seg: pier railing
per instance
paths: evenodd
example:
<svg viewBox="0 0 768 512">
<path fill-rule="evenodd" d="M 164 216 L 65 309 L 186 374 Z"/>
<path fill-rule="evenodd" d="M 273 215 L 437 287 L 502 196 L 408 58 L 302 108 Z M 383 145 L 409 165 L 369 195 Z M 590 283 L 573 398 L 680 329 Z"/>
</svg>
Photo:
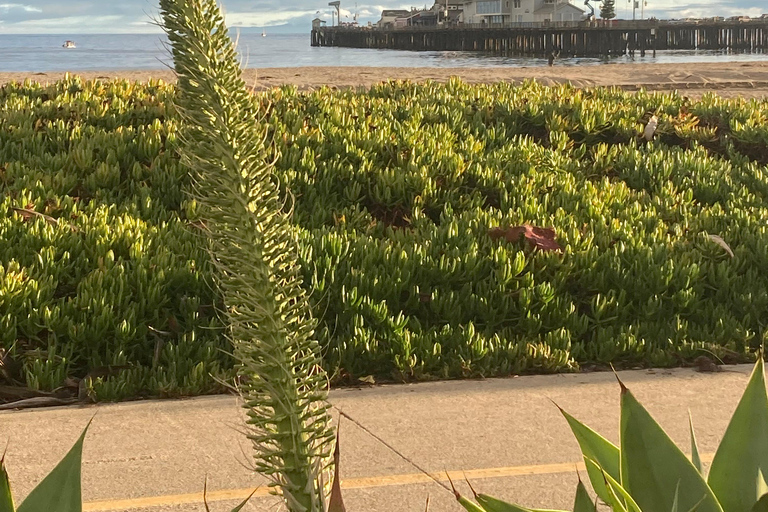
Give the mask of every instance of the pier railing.
<svg viewBox="0 0 768 512">
<path fill-rule="evenodd" d="M 654 19 L 638 20 L 606 20 L 598 19 L 590 21 L 560 21 L 526 22 L 484 23 L 455 23 L 435 25 L 412 25 L 379 27 L 374 25 L 370 27 L 345 25 L 326 27 L 318 29 L 325 31 L 331 30 L 338 31 L 366 32 L 371 31 L 394 31 L 411 30 L 428 31 L 492 29 L 541 29 L 564 28 L 627 29 L 666 28 L 707 27 L 741 27 L 746 28 L 764 26 L 768 26 L 768 18 L 755 18 L 748 20 L 724 20 L 720 21 L 703 19 L 699 20 L 658 20 Z"/>
<path fill-rule="evenodd" d="M 747 20 L 679 20 L 612 20 L 490 24 L 450 24 L 434 26 L 410 26 L 386 28 L 341 26 L 316 28 L 312 32 L 311 45 L 385 49 L 445 51 L 481 51 L 508 54 L 545 56 L 555 52 L 562 56 L 592 56 L 633 54 L 637 50 L 641 55 L 659 50 L 726 50 L 768 52 L 768 19 Z"/>
<path fill-rule="evenodd" d="M 431 31 L 443 31 L 495 29 L 539 29 L 562 28 L 613 28 L 617 29 L 638 28 L 650 28 L 659 26 L 659 22 L 655 20 L 597 20 L 593 21 L 568 21 L 546 22 L 517 22 L 495 23 L 456 23 L 436 25 L 421 25 L 389 26 L 385 28 L 360 26 L 343 26 L 323 27 L 319 30 L 350 31 L 358 32 L 379 31 L 399 31 L 408 30 Z"/>
</svg>

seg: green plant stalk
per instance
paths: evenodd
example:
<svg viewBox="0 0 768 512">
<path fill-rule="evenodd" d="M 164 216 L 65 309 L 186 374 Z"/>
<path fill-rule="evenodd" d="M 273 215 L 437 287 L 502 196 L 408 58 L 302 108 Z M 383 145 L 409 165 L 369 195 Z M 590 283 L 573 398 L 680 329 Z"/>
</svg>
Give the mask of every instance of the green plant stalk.
<svg viewBox="0 0 768 512">
<path fill-rule="evenodd" d="M 322 475 L 330 466 L 329 449 L 334 439 L 326 402 L 327 378 L 320 368 L 319 347 L 313 336 L 314 324 L 299 276 L 297 235 L 284 212 L 265 144 L 265 128 L 259 123 L 253 98 L 243 82 L 235 48 L 215 0 L 160 0 L 164 26 L 170 40 L 179 84 L 175 104 L 182 121 L 180 155 L 193 174 L 192 195 L 201 208 L 217 281 L 222 293 L 249 424 L 248 436 L 255 448 L 256 469 L 270 478 L 279 489 L 288 509 L 294 512 L 325 511 L 325 492 Z"/>
</svg>

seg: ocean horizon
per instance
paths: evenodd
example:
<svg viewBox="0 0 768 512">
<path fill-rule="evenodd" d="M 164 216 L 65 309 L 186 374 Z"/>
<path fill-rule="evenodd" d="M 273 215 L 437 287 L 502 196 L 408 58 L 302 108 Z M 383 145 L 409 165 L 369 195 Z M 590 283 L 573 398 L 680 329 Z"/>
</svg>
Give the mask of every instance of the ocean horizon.
<svg viewBox="0 0 768 512">
<path fill-rule="evenodd" d="M 502 55 L 482 52 L 432 51 L 416 52 L 410 51 L 310 46 L 310 32 L 299 34 L 268 34 L 263 38 L 260 32 L 244 31 L 237 38 L 244 68 L 259 68 L 305 67 L 309 66 L 332 67 L 357 66 L 369 67 L 440 68 L 546 66 L 548 61 L 540 58 Z M 4 51 L 0 54 L 0 72 L 28 72 L 142 70 L 160 69 L 169 66 L 171 61 L 163 34 L 10 35 L 0 33 L 0 43 Z M 740 53 L 724 51 L 658 51 L 655 57 L 648 53 L 645 57 L 579 58 L 563 58 L 558 60 L 558 65 L 596 65 L 630 63 L 671 63 L 757 61 L 768 61 L 768 53 Z M 73 40 L 77 47 L 72 50 L 61 47 L 66 40 Z"/>
</svg>

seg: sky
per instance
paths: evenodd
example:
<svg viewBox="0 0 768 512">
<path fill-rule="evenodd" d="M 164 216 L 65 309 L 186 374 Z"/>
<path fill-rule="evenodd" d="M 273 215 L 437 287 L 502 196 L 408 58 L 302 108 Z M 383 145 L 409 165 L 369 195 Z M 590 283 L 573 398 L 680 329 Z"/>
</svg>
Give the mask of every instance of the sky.
<svg viewBox="0 0 768 512">
<path fill-rule="evenodd" d="M 99 34 L 160 32 L 151 20 L 157 19 L 157 0 L 9 0 L 0 0 L 0 34 Z M 311 20 L 318 16 L 330 21 L 331 8 L 327 6 L 328 0 L 222 0 L 228 24 L 234 27 L 269 27 L 271 32 L 306 33 L 310 30 Z M 756 16 L 768 11 L 766 0 L 647 0 L 646 17 L 654 16 L 660 19 L 671 18 L 743 15 Z M 401 0 L 376 0 L 376 5 L 361 0 L 356 4 L 342 0 L 342 19 L 351 21 L 356 11 L 360 22 L 377 21 L 383 9 L 398 9 L 425 6 Z M 616 0 L 617 16 L 624 19 L 631 18 L 628 0 Z M 583 0 L 571 0 L 576 5 L 582 8 Z M 431 5 L 435 0 L 420 0 Z"/>
</svg>

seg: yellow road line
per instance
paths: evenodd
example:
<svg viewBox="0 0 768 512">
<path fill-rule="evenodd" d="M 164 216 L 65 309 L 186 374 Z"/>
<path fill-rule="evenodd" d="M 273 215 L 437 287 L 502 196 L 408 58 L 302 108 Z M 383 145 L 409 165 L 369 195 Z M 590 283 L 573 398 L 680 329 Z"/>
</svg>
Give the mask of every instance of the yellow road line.
<svg viewBox="0 0 768 512">
<path fill-rule="evenodd" d="M 563 463 L 490 468 L 448 472 L 452 480 L 461 480 L 465 477 L 471 480 L 487 479 L 533 475 L 565 473 L 586 470 L 583 462 Z M 107 500 L 84 503 L 83 508 L 84 512 L 106 512 L 174 505 L 199 504 L 203 502 L 203 493 L 197 493 L 116 500 Z M 342 480 L 342 488 L 347 489 L 371 488 L 428 483 L 433 481 L 429 476 L 420 473 L 358 478 Z M 207 493 L 208 503 L 224 501 L 242 500 L 252 492 L 253 488 L 212 491 Z M 256 490 L 254 497 L 268 496 L 270 492 L 269 488 L 263 487 Z M 447 482 L 448 478 L 445 473 L 432 474 L 438 481 Z M 702 454 L 701 458 L 703 462 L 711 462 L 714 454 Z"/>
</svg>

